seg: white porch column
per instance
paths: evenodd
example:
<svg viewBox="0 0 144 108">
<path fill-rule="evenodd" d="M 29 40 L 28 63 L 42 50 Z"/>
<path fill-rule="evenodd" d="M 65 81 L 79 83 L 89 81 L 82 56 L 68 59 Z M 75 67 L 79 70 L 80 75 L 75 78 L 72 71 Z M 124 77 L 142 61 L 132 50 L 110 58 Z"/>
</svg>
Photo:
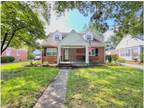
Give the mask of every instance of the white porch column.
<svg viewBox="0 0 144 108">
<path fill-rule="evenodd" d="M 89 56 L 88 45 L 87 45 L 85 49 L 86 50 L 85 53 L 86 53 L 85 56 L 86 59 L 85 60 L 86 64 L 89 64 Z"/>
<path fill-rule="evenodd" d="M 58 48 L 58 52 L 57 59 L 57 64 L 59 64 L 60 60 L 61 52 L 61 48 L 59 44 Z"/>
</svg>

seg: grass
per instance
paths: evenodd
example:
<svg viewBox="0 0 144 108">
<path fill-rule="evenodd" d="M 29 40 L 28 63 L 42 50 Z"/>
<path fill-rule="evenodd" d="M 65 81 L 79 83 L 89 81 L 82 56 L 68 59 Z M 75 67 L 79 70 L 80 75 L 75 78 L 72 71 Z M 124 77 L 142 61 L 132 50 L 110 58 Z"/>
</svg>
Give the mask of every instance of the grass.
<svg viewBox="0 0 144 108">
<path fill-rule="evenodd" d="M 5 72 L 17 69 L 23 67 L 23 65 L 26 65 L 31 63 L 29 61 L 25 61 L 23 62 L 18 62 L 14 63 L 2 64 L 1 67 L 1 71 L 4 72 Z"/>
<path fill-rule="evenodd" d="M 143 106 L 143 90 L 143 73 L 142 71 L 127 67 L 121 66 L 107 66 L 109 67 L 103 66 L 98 66 L 94 68 L 84 68 L 71 70 L 70 75 L 69 73 L 68 83 L 67 100 L 66 107 L 71 108 L 142 108 Z"/>
<path fill-rule="evenodd" d="M 13 63 L 13 64 L 6 64 L 4 68 L 2 64 L 3 71 L 4 70 L 8 70 L 10 71 L 11 68 L 15 70 L 16 71 L 20 69 L 22 72 L 23 73 L 15 77 L 13 77 L 13 72 L 9 72 L 10 73 L 9 76 L 10 78 L 6 80 L 1 81 L 1 86 L 2 84 L 1 91 L 1 100 L 2 108 L 32 108 L 32 107 L 36 102 L 37 100 L 40 96 L 43 91 L 48 85 L 51 81 L 57 74 L 59 70 L 57 68 L 39 67 L 23 67 L 20 65 L 16 65 L 17 63 Z M 19 64 L 24 64 L 22 63 L 18 63 Z"/>
</svg>

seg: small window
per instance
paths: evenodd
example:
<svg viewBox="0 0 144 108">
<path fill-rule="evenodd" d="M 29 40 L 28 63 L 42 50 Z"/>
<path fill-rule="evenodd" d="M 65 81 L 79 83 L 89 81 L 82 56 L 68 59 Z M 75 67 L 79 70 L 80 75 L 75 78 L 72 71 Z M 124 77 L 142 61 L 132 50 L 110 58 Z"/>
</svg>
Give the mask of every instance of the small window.
<svg viewBox="0 0 144 108">
<path fill-rule="evenodd" d="M 84 35 L 84 39 L 87 41 L 92 41 L 93 39 L 93 34 L 89 32 Z"/>
<path fill-rule="evenodd" d="M 90 54 L 90 56 L 95 56 L 96 55 L 96 51 L 95 48 L 92 48 Z"/>
<path fill-rule="evenodd" d="M 87 39 L 88 41 L 92 40 L 92 36 L 91 35 L 87 35 Z"/>
<path fill-rule="evenodd" d="M 59 35 L 55 35 L 55 40 L 57 41 L 61 40 L 59 38 Z"/>
<path fill-rule="evenodd" d="M 47 56 L 56 56 L 57 54 L 57 48 L 47 48 L 46 51 Z"/>
<path fill-rule="evenodd" d="M 53 39 L 57 41 L 58 41 L 62 40 L 62 36 L 61 33 L 57 32 L 56 31 L 53 35 Z"/>
</svg>

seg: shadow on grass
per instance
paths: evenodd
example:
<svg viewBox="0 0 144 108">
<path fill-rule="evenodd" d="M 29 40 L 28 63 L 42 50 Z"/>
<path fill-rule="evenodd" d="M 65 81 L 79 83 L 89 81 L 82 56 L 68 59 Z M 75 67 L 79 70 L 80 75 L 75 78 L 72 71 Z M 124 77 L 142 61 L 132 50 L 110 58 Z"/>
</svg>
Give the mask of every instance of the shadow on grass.
<svg viewBox="0 0 144 108">
<path fill-rule="evenodd" d="M 42 92 L 48 85 L 53 78 L 57 75 L 58 71 L 58 69 L 51 68 L 39 67 L 26 67 L 28 68 L 23 68 L 22 74 L 21 72 L 14 73 L 18 75 L 17 77 L 14 77 L 10 79 L 5 80 L 2 82 L 1 95 L 2 108 L 13 108 L 15 107 L 20 108 L 24 107 L 25 108 L 31 108 L 35 102 L 36 102 L 38 97 L 40 96 Z"/>
<path fill-rule="evenodd" d="M 66 106 L 70 107 L 71 108 L 81 108 L 79 107 L 86 108 L 94 108 L 98 107 L 103 108 L 125 108 L 125 107 L 129 108 L 133 108 L 137 107 L 138 108 L 142 108 L 142 72 L 131 68 L 118 66 L 120 67 L 105 67 L 99 66 L 95 68 L 85 68 L 72 70 L 69 75 L 68 85 L 67 102 Z"/>
</svg>

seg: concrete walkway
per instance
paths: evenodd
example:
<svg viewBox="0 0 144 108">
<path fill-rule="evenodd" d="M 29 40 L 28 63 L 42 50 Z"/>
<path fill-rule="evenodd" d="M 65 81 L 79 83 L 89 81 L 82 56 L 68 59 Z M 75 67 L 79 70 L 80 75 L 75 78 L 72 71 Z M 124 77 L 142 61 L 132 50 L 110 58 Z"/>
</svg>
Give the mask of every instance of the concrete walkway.
<svg viewBox="0 0 144 108">
<path fill-rule="evenodd" d="M 33 108 L 64 108 L 65 99 L 66 93 L 67 80 L 68 74 L 68 69 L 61 69 L 59 73 L 55 79 L 54 82 L 52 82 L 44 92 L 42 96 L 40 97 L 38 101 Z"/>
<path fill-rule="evenodd" d="M 140 70 L 144 70 L 144 66 L 140 65 L 131 64 L 123 63 L 119 63 L 122 65 L 132 67 Z"/>
</svg>

